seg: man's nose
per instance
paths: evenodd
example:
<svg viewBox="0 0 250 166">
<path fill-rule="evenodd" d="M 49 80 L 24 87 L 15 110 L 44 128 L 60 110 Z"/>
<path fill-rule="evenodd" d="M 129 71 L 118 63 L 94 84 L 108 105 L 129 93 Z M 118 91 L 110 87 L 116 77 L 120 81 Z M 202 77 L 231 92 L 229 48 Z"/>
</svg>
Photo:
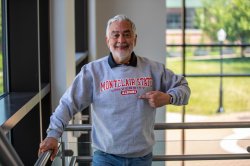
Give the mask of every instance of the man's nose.
<svg viewBox="0 0 250 166">
<path fill-rule="evenodd" d="M 124 36 L 122 35 L 120 35 L 118 39 L 118 42 L 123 43 L 125 41 L 126 41 Z"/>
</svg>

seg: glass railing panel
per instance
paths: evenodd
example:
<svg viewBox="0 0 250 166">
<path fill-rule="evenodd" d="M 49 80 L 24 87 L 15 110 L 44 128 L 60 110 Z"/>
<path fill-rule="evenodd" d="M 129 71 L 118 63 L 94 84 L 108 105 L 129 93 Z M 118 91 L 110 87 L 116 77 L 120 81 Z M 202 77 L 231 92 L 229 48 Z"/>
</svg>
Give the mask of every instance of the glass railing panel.
<svg viewBox="0 0 250 166">
<path fill-rule="evenodd" d="M 62 161 L 62 157 L 61 159 L 62 153 L 62 144 L 60 143 L 58 150 L 58 152 L 55 158 L 51 163 L 51 166 L 60 166 L 58 165 L 63 166 Z"/>
<path fill-rule="evenodd" d="M 241 137 L 240 131 L 238 136 L 233 137 L 229 137 L 232 133 L 228 131 L 222 132 L 222 129 L 207 129 L 201 130 L 197 129 L 195 130 L 185 130 L 185 141 L 183 142 L 180 134 L 181 130 L 178 130 L 173 133 L 168 132 L 169 136 L 166 136 L 167 141 L 156 141 L 153 151 L 154 156 L 163 155 L 171 156 L 174 155 L 214 155 L 216 156 L 226 154 L 247 154 L 248 156 L 247 148 L 250 144 L 250 137 Z M 72 150 L 73 154 L 72 156 L 65 156 L 64 162 L 61 157 L 62 153 L 62 146 L 60 147 L 60 151 L 55 159 L 52 164 L 53 166 L 62 165 L 70 165 L 72 159 L 76 156 L 90 156 L 85 154 L 79 154 L 79 147 L 86 146 L 90 146 L 90 142 L 65 142 L 64 146 L 66 150 Z M 225 159 L 221 158 L 220 160 L 216 159 L 212 160 L 194 160 L 190 161 L 188 160 L 184 161 L 185 166 L 194 166 L 201 163 L 205 166 L 213 163 L 213 166 L 217 166 L 215 164 L 219 166 L 224 165 L 230 166 L 229 163 L 239 163 L 244 166 L 250 163 L 250 158 L 249 160 L 243 159 Z M 176 166 L 182 164 L 182 161 L 174 161 L 153 161 L 153 166 Z M 80 161 L 76 159 L 76 163 L 81 163 L 85 165 L 91 165 L 90 161 Z M 250 133 L 250 132 L 245 130 L 241 133 Z M 92 150 L 91 148 L 89 153 L 92 157 Z M 168 137 L 172 134 L 172 138 Z M 178 138 L 174 138 L 173 134 L 174 135 Z M 89 151 L 87 148 L 86 151 Z M 230 151 L 230 147 L 232 148 Z"/>
<path fill-rule="evenodd" d="M 203 161 L 170 161 L 154 161 L 152 165 L 153 166 L 249 166 L 249 160 L 205 160 Z"/>
<path fill-rule="evenodd" d="M 177 155 L 196 155 L 198 156 L 203 155 L 208 156 L 213 156 L 221 158 L 221 159 L 200 160 L 196 159 L 190 159 L 188 156 L 186 161 L 153 161 L 153 166 L 212 166 L 220 166 L 224 165 L 231 166 L 237 165 L 246 166 L 250 164 L 250 160 L 246 159 L 237 159 L 239 158 L 234 159 L 227 156 L 227 159 L 222 159 L 223 155 L 238 155 L 244 154 L 249 155 L 246 149 L 250 144 L 250 137 L 246 137 L 239 139 L 241 135 L 234 137 L 229 137 L 225 136 L 224 139 L 220 139 L 221 135 L 223 136 L 223 132 L 219 131 L 222 129 L 217 129 L 210 132 L 210 136 L 206 137 L 208 131 L 204 130 L 203 132 L 194 130 L 192 131 L 186 132 L 186 138 L 185 142 L 181 141 L 181 131 L 176 131 L 168 134 L 177 134 L 177 138 L 170 140 L 166 141 L 157 141 L 153 153 L 155 156 L 160 155 L 174 156 Z M 158 151 L 158 147 L 165 147 L 165 151 L 162 155 L 162 151 Z M 231 133 L 226 133 L 226 135 Z M 204 137 L 201 139 L 199 138 Z"/>
<path fill-rule="evenodd" d="M 89 155 L 88 152 L 88 151 L 92 152 L 92 149 L 86 149 L 86 150 L 85 154 L 82 153 L 82 151 L 85 151 L 81 149 L 81 150 L 78 148 L 85 147 L 91 147 L 91 143 L 89 142 L 64 142 L 63 141 L 64 145 L 62 143 L 59 149 L 59 152 L 52 164 L 52 166 L 65 165 L 70 165 L 72 159 L 76 156 L 91 156 L 91 152 Z M 62 157 L 63 147 L 66 151 L 64 161 Z M 90 162 L 86 162 L 82 161 L 81 163 L 84 163 L 84 165 L 88 166 L 88 163 Z M 78 162 L 77 160 L 76 164 Z"/>
<path fill-rule="evenodd" d="M 63 164 L 62 163 L 62 159 L 60 155 L 62 154 L 60 152 L 55 158 L 51 164 L 51 166 L 60 166 L 58 165 L 62 166 Z"/>
<path fill-rule="evenodd" d="M 233 129 L 195 129 L 191 130 L 191 129 L 183 131 L 184 130 L 170 130 L 166 131 L 166 141 L 161 141 L 156 143 L 156 147 L 158 143 L 161 144 L 157 146 L 165 146 L 165 153 L 166 155 L 197 154 L 195 155 L 204 154 L 236 154 L 247 153 L 247 147 L 250 146 L 250 129 L 246 128 L 237 128 Z M 156 150 L 154 154 L 160 155 Z"/>
<path fill-rule="evenodd" d="M 185 161 L 185 166 L 196 166 L 200 165 L 205 166 L 248 166 L 250 162 L 249 160 L 214 160 L 208 161 L 210 160 L 207 160 L 203 161 Z M 171 165 L 169 165 L 167 166 L 171 166 Z M 173 164 L 172 166 L 175 166 Z"/>
</svg>

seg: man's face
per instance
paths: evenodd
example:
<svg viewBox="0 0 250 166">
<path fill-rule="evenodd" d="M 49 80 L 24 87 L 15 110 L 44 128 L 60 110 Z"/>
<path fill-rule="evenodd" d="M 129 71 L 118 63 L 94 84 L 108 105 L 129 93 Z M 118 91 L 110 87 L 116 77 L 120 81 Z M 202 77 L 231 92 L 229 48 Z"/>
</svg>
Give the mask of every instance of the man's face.
<svg viewBox="0 0 250 166">
<path fill-rule="evenodd" d="M 134 48 L 136 44 L 136 35 L 133 33 L 132 28 L 130 22 L 126 21 L 116 21 L 111 24 L 108 32 L 108 36 L 106 36 L 106 42 L 108 47 L 113 55 L 114 60 L 119 64 L 127 63 L 129 60 Z"/>
</svg>

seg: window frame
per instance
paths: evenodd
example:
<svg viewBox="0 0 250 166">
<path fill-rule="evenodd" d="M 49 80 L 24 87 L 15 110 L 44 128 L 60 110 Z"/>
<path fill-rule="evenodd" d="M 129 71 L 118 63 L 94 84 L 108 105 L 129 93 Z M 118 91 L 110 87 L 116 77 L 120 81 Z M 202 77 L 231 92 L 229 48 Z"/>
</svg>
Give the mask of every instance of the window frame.
<svg viewBox="0 0 250 166">
<path fill-rule="evenodd" d="M 2 18 L 1 17 L 2 21 L 2 63 L 3 67 L 2 71 L 3 77 L 2 76 L 3 82 L 3 92 L 4 93 L 0 94 L 0 99 L 7 95 L 9 92 L 9 78 L 8 61 L 8 38 L 7 33 L 8 35 L 7 18 L 7 0 L 1 0 L 2 10 L 1 8 L 2 16 L 1 14 Z"/>
</svg>

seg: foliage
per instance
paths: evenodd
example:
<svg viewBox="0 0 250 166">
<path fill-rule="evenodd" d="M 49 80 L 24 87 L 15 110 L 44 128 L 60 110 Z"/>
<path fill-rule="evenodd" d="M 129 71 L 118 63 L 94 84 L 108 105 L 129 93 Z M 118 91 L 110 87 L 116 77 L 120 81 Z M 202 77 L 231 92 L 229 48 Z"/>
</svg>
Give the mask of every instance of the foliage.
<svg viewBox="0 0 250 166">
<path fill-rule="evenodd" d="M 219 105 L 219 85 L 220 77 L 187 77 L 188 82 L 191 89 L 191 96 L 189 104 L 186 107 L 186 111 L 188 114 L 203 115 L 215 115 Z M 224 108 L 226 113 L 238 112 L 249 111 L 250 107 L 250 101 L 249 103 L 250 94 L 250 90 L 249 86 L 250 82 L 250 77 L 224 77 L 223 80 Z M 186 61 L 187 74 L 219 74 L 219 67 L 220 59 L 215 59 L 193 60 L 191 59 Z M 250 74 L 250 60 L 249 56 L 244 58 L 232 58 L 224 59 L 223 65 L 224 73 L 227 74 Z M 180 60 L 175 60 L 175 58 L 168 58 L 167 67 L 174 71 L 176 73 L 181 73 L 180 68 L 182 61 Z M 181 112 L 182 107 L 168 106 L 168 112 Z"/>
<path fill-rule="evenodd" d="M 2 58 L 2 54 L 0 51 L 0 95 L 2 95 L 3 91 L 3 67 Z"/>
<path fill-rule="evenodd" d="M 250 7 L 250 1 L 248 0 L 218 0 L 214 1 L 208 0 L 202 0 L 203 8 L 198 8 L 196 11 L 196 22 L 197 26 L 201 29 L 207 34 L 215 41 L 217 41 L 217 31 L 222 28 L 226 31 L 227 35 L 227 40 L 233 42 L 238 40 L 242 43 L 246 43 L 250 41 L 250 21 L 249 23 L 250 13 L 249 11 Z"/>
<path fill-rule="evenodd" d="M 0 43 L 2 46 L 2 3 L 0 3 Z M 2 48 L 1 45 L 0 48 Z"/>
</svg>

